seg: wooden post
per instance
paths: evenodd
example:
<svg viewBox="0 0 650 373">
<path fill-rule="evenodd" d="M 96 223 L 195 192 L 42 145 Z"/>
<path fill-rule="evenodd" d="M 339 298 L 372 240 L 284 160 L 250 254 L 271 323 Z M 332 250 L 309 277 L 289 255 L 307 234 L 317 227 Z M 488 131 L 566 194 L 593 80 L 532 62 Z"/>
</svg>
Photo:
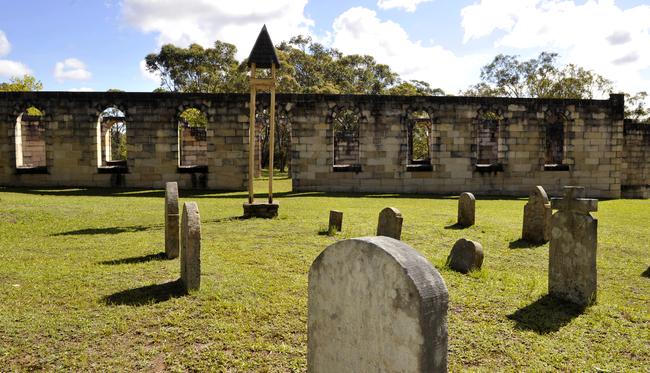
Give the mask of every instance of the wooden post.
<svg viewBox="0 0 650 373">
<path fill-rule="evenodd" d="M 250 88 L 250 99 L 249 106 L 250 104 L 249 125 L 249 170 L 248 181 L 249 203 L 254 203 L 254 165 L 255 143 L 255 130 L 256 98 L 256 88 L 254 84 L 251 84 Z M 253 62 L 251 69 L 251 83 L 253 79 L 255 79 L 256 68 Z"/>
<path fill-rule="evenodd" d="M 273 182 L 274 160 L 274 148 L 275 126 L 275 78 L 276 80 L 275 71 L 275 65 L 272 65 L 271 68 L 272 80 L 272 84 L 270 90 L 270 131 L 269 154 L 269 176 L 268 199 L 268 203 L 273 203 L 273 197 L 272 186 Z"/>
</svg>

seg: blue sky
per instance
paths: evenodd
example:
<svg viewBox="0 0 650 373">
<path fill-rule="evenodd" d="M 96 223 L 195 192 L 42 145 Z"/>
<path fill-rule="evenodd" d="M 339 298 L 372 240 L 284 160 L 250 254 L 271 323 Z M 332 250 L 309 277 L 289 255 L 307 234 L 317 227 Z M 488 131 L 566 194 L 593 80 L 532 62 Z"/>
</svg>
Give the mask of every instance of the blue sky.
<svg viewBox="0 0 650 373">
<path fill-rule="evenodd" d="M 304 0 L 183 0 L 24 0 L 20 1 L 0 0 L 0 81 L 7 81 L 9 76 L 29 72 L 43 82 L 46 90 L 87 90 L 104 91 L 112 87 L 130 91 L 151 91 L 159 85 L 152 76 L 142 70 L 142 60 L 149 53 L 158 51 L 163 43 L 171 42 L 183 46 L 195 42 L 208 46 L 216 39 L 236 44 L 241 58 L 247 55 L 262 24 L 266 23 L 275 43 L 298 34 L 309 34 L 316 40 L 347 53 L 371 54 L 380 62 L 388 64 L 405 78 L 424 80 L 453 94 L 478 80 L 480 69 L 498 53 L 516 54 L 525 58 L 534 57 L 542 51 L 560 52 L 563 63 L 573 62 L 613 79 L 618 90 L 634 91 L 650 90 L 650 0 L 603 0 L 583 1 L 561 0 L 370 0 L 348 1 Z"/>
</svg>

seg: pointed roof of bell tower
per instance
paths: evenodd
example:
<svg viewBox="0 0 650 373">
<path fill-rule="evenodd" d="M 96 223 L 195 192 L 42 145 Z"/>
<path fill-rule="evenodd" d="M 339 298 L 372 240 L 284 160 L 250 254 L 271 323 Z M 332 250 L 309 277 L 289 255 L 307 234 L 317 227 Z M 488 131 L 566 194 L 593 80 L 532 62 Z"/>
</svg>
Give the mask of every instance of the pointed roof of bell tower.
<svg viewBox="0 0 650 373">
<path fill-rule="evenodd" d="M 269 34 L 265 25 L 264 25 L 250 53 L 248 60 L 248 64 L 249 68 L 254 62 L 257 68 L 269 68 L 273 65 L 280 68 L 280 63 L 276 53 L 276 51 Z"/>
</svg>

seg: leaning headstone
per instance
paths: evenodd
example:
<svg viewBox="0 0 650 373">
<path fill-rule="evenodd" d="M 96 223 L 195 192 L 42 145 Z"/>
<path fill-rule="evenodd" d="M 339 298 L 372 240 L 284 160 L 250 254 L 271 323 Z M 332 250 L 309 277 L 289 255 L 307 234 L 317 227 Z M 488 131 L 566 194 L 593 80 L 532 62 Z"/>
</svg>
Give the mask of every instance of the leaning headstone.
<svg viewBox="0 0 650 373">
<path fill-rule="evenodd" d="M 532 243 L 544 243 L 549 241 L 550 237 L 551 218 L 552 214 L 551 206 L 547 195 L 542 186 L 536 186 L 530 193 L 528 202 L 524 207 L 524 214 L 522 234 L 522 239 Z"/>
<path fill-rule="evenodd" d="M 179 216 L 178 193 L 178 189 L 177 182 L 166 182 L 165 199 L 165 251 L 167 258 L 172 259 L 178 257 L 179 251 Z"/>
<path fill-rule="evenodd" d="M 386 207 L 380 212 L 379 217 L 377 229 L 377 236 L 384 236 L 391 237 L 398 240 L 401 238 L 401 234 L 402 228 L 403 218 L 401 213 L 398 209 L 390 207 Z"/>
<path fill-rule="evenodd" d="M 195 202 L 185 202 L 183 206 L 181 236 L 181 281 L 186 291 L 198 290 L 200 286 L 200 260 L 201 238 L 201 228 L 200 217 L 198 207 Z"/>
<path fill-rule="evenodd" d="M 308 362 L 307 371 L 312 373 L 347 372 L 447 372 L 447 318 L 448 296 L 446 285 L 437 270 L 419 253 L 403 242 L 387 237 L 366 237 L 340 241 L 328 247 L 316 258 L 309 271 L 308 292 Z"/>
<path fill-rule="evenodd" d="M 447 259 L 447 266 L 456 271 L 463 273 L 467 273 L 471 271 L 481 269 L 484 257 L 482 245 L 477 242 L 460 238 L 454 245 Z"/>
<path fill-rule="evenodd" d="M 584 198 L 584 187 L 566 186 L 563 199 L 552 199 L 552 208 L 559 210 L 551 218 L 551 234 L 549 256 L 549 294 L 570 301 L 579 305 L 586 306 L 595 302 L 597 294 L 597 272 L 596 261 L 597 239 L 597 220 L 589 214 L 593 211 L 597 211 L 597 200 Z"/>
<path fill-rule="evenodd" d="M 468 192 L 464 192 L 459 196 L 458 207 L 458 220 L 457 224 L 463 227 L 467 227 L 471 226 L 475 224 L 475 198 L 473 194 Z"/>
<path fill-rule="evenodd" d="M 329 232 L 338 231 L 340 232 L 342 229 L 343 212 L 335 210 L 331 210 L 329 216 Z"/>
</svg>

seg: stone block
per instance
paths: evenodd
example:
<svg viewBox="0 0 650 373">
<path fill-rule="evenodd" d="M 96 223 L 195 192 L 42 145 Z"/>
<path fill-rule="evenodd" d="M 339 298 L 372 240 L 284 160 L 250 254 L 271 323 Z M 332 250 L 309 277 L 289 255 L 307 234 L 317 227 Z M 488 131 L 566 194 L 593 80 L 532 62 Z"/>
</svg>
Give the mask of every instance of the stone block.
<svg viewBox="0 0 650 373">
<path fill-rule="evenodd" d="M 459 198 L 458 205 L 457 224 L 463 227 L 467 227 L 471 226 L 475 224 L 475 198 L 473 194 L 468 192 L 463 192 Z"/>
<path fill-rule="evenodd" d="M 342 229 L 343 213 L 344 212 L 335 210 L 331 210 L 329 214 L 329 222 L 328 226 L 330 232 L 335 230 L 340 232 Z"/>
<path fill-rule="evenodd" d="M 524 213 L 522 233 L 522 239 L 532 243 L 543 243 L 548 242 L 550 238 L 551 218 L 552 214 L 551 205 L 545 190 L 540 186 L 536 186 L 530 193 L 528 202 L 524 207 Z"/>
<path fill-rule="evenodd" d="M 349 372 L 447 372 L 447 320 L 448 294 L 446 286 L 438 271 L 422 256 L 403 242 L 387 237 L 367 237 L 340 241 L 326 248 L 313 263 L 309 271 L 308 294 L 308 326 L 307 371 L 312 373 Z"/>
<path fill-rule="evenodd" d="M 165 190 L 165 252 L 168 259 L 172 259 L 178 257 L 179 251 L 179 211 L 178 198 L 179 198 L 177 182 L 167 182 Z"/>
</svg>

